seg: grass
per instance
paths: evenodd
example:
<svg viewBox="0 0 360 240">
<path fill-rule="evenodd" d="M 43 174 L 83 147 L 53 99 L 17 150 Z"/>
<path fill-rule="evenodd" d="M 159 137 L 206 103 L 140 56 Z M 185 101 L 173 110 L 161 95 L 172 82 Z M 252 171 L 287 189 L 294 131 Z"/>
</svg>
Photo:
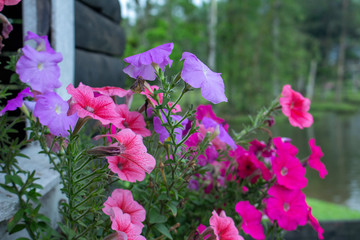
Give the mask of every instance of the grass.
<svg viewBox="0 0 360 240">
<path fill-rule="evenodd" d="M 360 219 L 360 212 L 352 209 L 350 209 L 344 206 L 316 199 L 311 198 L 307 198 L 307 201 L 308 205 L 312 207 L 312 212 L 315 217 L 319 220 L 349 220 Z"/>
</svg>

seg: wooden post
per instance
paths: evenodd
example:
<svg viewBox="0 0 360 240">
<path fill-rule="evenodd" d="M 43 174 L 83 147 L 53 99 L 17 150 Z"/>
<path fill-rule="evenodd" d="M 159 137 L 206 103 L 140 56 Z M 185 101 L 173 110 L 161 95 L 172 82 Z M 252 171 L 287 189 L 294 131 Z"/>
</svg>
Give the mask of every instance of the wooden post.
<svg viewBox="0 0 360 240">
<path fill-rule="evenodd" d="M 27 34 L 27 31 L 31 31 L 32 32 L 37 33 L 37 6 L 36 1 L 38 0 L 23 0 L 22 3 L 23 26 L 23 36 L 24 38 Z M 35 42 L 31 42 L 33 43 L 28 43 L 33 47 L 35 47 Z"/>
</svg>

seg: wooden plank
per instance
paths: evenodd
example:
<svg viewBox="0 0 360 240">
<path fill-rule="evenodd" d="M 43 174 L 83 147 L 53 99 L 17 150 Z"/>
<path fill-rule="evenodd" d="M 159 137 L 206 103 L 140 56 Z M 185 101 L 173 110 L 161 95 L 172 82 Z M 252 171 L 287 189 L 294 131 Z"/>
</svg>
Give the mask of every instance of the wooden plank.
<svg viewBox="0 0 360 240">
<path fill-rule="evenodd" d="M 77 49 L 75 52 L 75 66 L 76 64 L 75 73 L 75 84 L 77 87 L 80 82 L 93 87 L 112 86 L 124 87 L 124 83 L 125 75 L 122 70 L 124 66 L 123 62 L 120 58 L 112 57 L 101 54 L 89 52 L 82 50 Z"/>
<path fill-rule="evenodd" d="M 93 10 L 87 6 L 80 2 L 76 1 L 75 4 L 75 9 L 76 13 L 75 18 L 75 37 L 76 47 L 83 49 L 104 53 L 109 55 L 122 56 L 125 46 L 125 34 L 122 28 L 118 25 Z"/>
<path fill-rule="evenodd" d="M 121 22 L 121 10 L 120 5 L 118 0 L 108 0 L 104 1 L 94 0 L 79 0 L 82 2 L 93 8 L 93 9 L 109 18 L 118 24 Z"/>
<path fill-rule="evenodd" d="M 36 4 L 37 10 L 37 33 L 40 35 L 47 35 L 50 33 L 51 7 L 50 0 L 37 0 L 37 6 Z"/>
</svg>

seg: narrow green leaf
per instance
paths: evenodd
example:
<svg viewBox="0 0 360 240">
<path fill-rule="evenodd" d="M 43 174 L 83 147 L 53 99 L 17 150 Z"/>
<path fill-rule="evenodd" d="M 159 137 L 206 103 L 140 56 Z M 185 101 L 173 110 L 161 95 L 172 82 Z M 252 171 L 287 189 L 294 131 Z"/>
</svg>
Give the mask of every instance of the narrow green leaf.
<svg viewBox="0 0 360 240">
<path fill-rule="evenodd" d="M 158 230 L 159 232 L 165 236 L 170 239 L 173 239 L 170 233 L 170 232 L 167 227 L 163 224 L 158 224 L 154 225 L 154 228 Z"/>
<path fill-rule="evenodd" d="M 9 230 L 9 234 L 12 234 L 20 231 L 24 229 L 26 226 L 25 224 L 18 224 L 14 226 L 10 232 Z"/>
<path fill-rule="evenodd" d="M 12 230 L 16 225 L 22 218 L 24 213 L 24 210 L 22 209 L 20 209 L 9 222 L 7 227 L 9 232 L 13 231 Z"/>
<path fill-rule="evenodd" d="M 174 201 L 169 202 L 166 206 L 171 210 L 171 211 L 174 217 L 177 215 L 177 207 L 178 203 Z"/>
</svg>

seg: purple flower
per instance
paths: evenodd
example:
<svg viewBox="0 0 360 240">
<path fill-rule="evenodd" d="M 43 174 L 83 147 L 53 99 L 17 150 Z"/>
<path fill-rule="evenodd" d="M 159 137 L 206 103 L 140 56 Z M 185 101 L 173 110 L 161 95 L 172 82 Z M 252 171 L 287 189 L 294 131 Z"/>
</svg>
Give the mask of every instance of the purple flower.
<svg viewBox="0 0 360 240">
<path fill-rule="evenodd" d="M 28 87 L 24 89 L 23 89 L 14 99 L 8 100 L 7 105 L 0 111 L 0 115 L 2 115 L 7 111 L 12 111 L 16 110 L 16 109 L 21 107 L 23 103 L 23 99 L 28 96 L 34 97 L 32 96 L 34 95 L 30 92 L 30 88 Z"/>
<path fill-rule="evenodd" d="M 236 149 L 236 145 L 234 141 L 222 125 L 217 123 L 216 121 L 210 118 L 206 117 L 204 117 L 201 122 L 204 126 L 206 128 L 212 128 L 216 129 L 216 127 L 219 127 L 220 134 L 218 136 L 219 140 L 229 145 L 232 149 Z"/>
<path fill-rule="evenodd" d="M 62 61 L 62 55 L 59 53 L 50 53 L 47 51 L 43 51 L 39 52 L 29 46 L 25 46 L 21 51 L 25 54 L 20 57 L 17 63 L 16 68 L 16 73 L 18 74 L 21 81 L 30 85 L 32 89 L 43 93 L 50 92 L 54 90 L 54 88 L 58 88 L 61 86 L 61 82 L 59 80 L 60 74 L 60 70 L 57 64 Z"/>
<path fill-rule="evenodd" d="M 156 47 L 145 52 L 125 58 L 124 61 L 130 64 L 122 70 L 131 77 L 135 79 L 138 77 L 142 77 L 143 79 L 153 81 L 156 77 L 155 70 L 152 64 L 156 64 L 163 70 L 166 65 L 172 66 L 171 65 L 173 61 L 169 57 L 175 44 L 171 43 L 167 43 Z"/>
<path fill-rule="evenodd" d="M 181 60 L 185 60 L 181 74 L 182 79 L 193 87 L 196 88 L 201 88 L 201 93 L 204 98 L 209 101 L 215 104 L 222 102 L 227 102 L 227 97 L 225 96 L 223 79 L 220 77 L 221 73 L 216 73 L 212 71 L 193 54 L 188 52 L 183 52 Z"/>
<path fill-rule="evenodd" d="M 24 39 L 25 41 L 34 40 L 37 44 L 36 50 L 40 52 L 43 51 L 45 51 L 49 53 L 56 53 L 51 47 L 47 36 L 39 36 L 36 34 L 30 31 L 28 31 L 27 34 Z"/>
<path fill-rule="evenodd" d="M 73 129 L 77 121 L 78 117 L 76 114 L 70 116 L 66 116 L 69 108 L 68 103 L 61 98 L 57 93 L 53 92 L 48 92 L 39 96 L 35 106 L 34 113 L 33 111 L 34 116 L 38 117 L 41 124 L 47 126 L 49 129 L 50 133 L 54 135 L 59 136 L 65 137 L 69 135 L 68 130 L 70 130 L 70 126 Z"/>
<path fill-rule="evenodd" d="M 165 139 L 169 137 L 169 133 L 164 126 L 160 125 L 162 124 L 160 118 L 158 117 L 154 117 L 153 121 L 154 127 L 154 131 L 159 134 L 159 141 L 163 143 L 164 143 Z M 189 120 L 187 119 L 186 119 L 182 122 L 181 123 L 182 127 L 180 128 L 176 128 L 174 132 L 175 135 L 176 133 L 176 142 L 178 142 L 178 143 L 182 140 L 182 136 L 183 130 L 187 124 Z M 175 115 L 171 115 L 171 118 L 175 121 L 177 122 L 181 120 L 182 118 L 182 116 Z M 164 115 L 163 116 L 164 122 L 167 123 L 167 121 Z"/>
</svg>

